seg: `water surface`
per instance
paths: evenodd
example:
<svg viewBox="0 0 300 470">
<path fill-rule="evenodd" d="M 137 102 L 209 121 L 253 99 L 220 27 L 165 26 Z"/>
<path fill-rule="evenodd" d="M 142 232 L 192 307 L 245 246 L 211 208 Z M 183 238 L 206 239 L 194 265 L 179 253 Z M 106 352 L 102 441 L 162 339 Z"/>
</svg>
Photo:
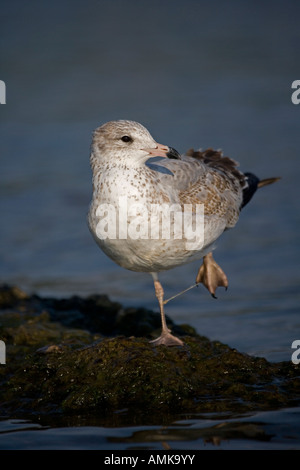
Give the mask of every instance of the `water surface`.
<svg viewBox="0 0 300 470">
<path fill-rule="evenodd" d="M 125 451 L 142 450 L 205 450 L 247 450 L 251 449 L 264 450 L 300 450 L 299 408 L 289 408 L 275 412 L 262 412 L 237 416 L 231 416 L 226 413 L 222 414 L 210 414 L 199 416 L 182 416 L 170 424 L 158 425 L 104 426 L 100 426 L 95 418 L 93 424 L 88 425 L 84 422 L 76 426 L 65 426 L 61 424 L 40 424 L 38 420 L 34 421 L 12 419 L 0 421 L 0 449 L 16 450 L 104 450 L 108 451 L 117 450 Z"/>
</svg>

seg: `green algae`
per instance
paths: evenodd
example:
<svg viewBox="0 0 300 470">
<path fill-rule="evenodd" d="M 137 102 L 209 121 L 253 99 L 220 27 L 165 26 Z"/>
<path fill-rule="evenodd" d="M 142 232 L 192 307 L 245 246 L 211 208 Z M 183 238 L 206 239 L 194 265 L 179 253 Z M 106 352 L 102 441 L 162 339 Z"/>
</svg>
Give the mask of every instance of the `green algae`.
<svg viewBox="0 0 300 470">
<path fill-rule="evenodd" d="M 263 358 L 251 357 L 216 341 L 212 342 L 202 336 L 197 335 L 191 327 L 175 325 L 170 321 L 173 332 L 182 336 L 185 343 L 183 347 L 152 346 L 148 339 L 156 335 L 160 323 L 159 314 L 143 309 L 123 309 L 120 304 L 112 302 L 105 296 L 92 296 L 85 299 L 74 297 L 67 299 L 43 299 L 37 296 L 28 296 L 18 289 L 4 286 L 0 290 L 0 339 L 5 341 L 7 348 L 7 365 L 0 365 L 0 413 L 57 413 L 89 415 L 102 415 L 120 410 L 134 410 L 135 414 L 158 416 L 182 413 L 222 412 L 226 411 L 235 412 L 274 409 L 298 404 L 300 387 L 299 368 L 290 362 L 270 363 Z"/>
</svg>

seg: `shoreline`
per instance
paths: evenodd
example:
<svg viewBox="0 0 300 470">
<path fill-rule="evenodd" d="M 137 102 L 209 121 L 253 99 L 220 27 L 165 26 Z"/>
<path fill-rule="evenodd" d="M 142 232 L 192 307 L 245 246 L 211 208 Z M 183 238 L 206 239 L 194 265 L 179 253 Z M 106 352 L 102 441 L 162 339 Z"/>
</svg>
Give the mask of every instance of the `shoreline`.
<svg viewBox="0 0 300 470">
<path fill-rule="evenodd" d="M 60 299 L 27 294 L 15 286 L 1 285 L 0 290 L 0 338 L 6 344 L 6 364 L 0 364 L 0 415 L 16 416 L 36 414 L 50 415 L 54 414 L 90 416 L 117 413 L 122 410 L 141 417 L 150 416 L 153 421 L 183 413 L 228 412 L 232 413 L 275 409 L 299 405 L 300 392 L 299 368 L 291 362 L 270 363 L 264 358 L 250 356 L 226 345 L 199 335 L 190 325 L 177 325 L 167 317 L 171 330 L 185 342 L 183 347 L 152 346 L 148 341 L 156 336 L 160 327 L 160 314 L 143 308 L 124 308 L 119 302 L 111 302 L 106 295 L 93 295 L 85 298 L 78 296 Z"/>
</svg>

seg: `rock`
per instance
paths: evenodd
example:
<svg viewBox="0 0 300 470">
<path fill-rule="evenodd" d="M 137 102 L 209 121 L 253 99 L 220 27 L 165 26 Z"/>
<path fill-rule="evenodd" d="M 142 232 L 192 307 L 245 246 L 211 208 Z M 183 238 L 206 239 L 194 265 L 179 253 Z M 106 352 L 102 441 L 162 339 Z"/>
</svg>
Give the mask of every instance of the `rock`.
<svg viewBox="0 0 300 470">
<path fill-rule="evenodd" d="M 143 309 L 125 309 L 119 304 L 111 301 L 105 296 L 94 296 L 85 298 L 55 299 L 44 298 L 16 294 L 16 288 L 5 287 L 5 299 L 0 314 L 0 339 L 5 340 L 7 350 L 6 365 L 0 365 L 0 414 L 44 413 L 48 414 L 57 413 L 88 415 L 111 413 L 126 409 L 138 416 L 151 416 L 151 421 L 173 414 L 229 411 L 234 412 L 271 409 L 299 404 L 300 379 L 298 367 L 289 362 L 271 363 L 264 359 L 243 354 L 223 344 L 198 335 L 188 326 L 170 324 L 175 334 L 183 336 L 185 347 L 152 346 L 148 340 L 155 336 L 160 325 L 160 314 Z"/>
<path fill-rule="evenodd" d="M 0 307 L 1 309 L 10 307 L 11 305 L 15 305 L 18 301 L 23 300 L 28 298 L 28 295 L 23 291 L 16 286 L 10 286 L 6 284 L 4 284 L 0 286 Z"/>
</svg>

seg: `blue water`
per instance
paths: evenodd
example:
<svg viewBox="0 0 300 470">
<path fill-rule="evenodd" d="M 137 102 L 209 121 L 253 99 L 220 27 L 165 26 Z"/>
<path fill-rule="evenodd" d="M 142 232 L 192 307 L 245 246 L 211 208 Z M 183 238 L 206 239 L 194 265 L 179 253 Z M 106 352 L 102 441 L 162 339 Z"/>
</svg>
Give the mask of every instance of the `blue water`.
<svg viewBox="0 0 300 470">
<path fill-rule="evenodd" d="M 291 360 L 291 343 L 300 337 L 299 305 L 300 295 L 299 250 L 300 106 L 291 102 L 291 83 L 299 78 L 300 3 L 292 0 L 267 2 L 154 0 L 150 2 L 127 0 L 62 0 L 21 2 L 4 0 L 1 7 L 1 60 L 0 79 L 6 81 L 6 105 L 0 105 L 1 170 L 0 175 L 0 281 L 16 284 L 30 293 L 60 296 L 79 294 L 104 293 L 126 305 L 142 306 L 157 309 L 151 277 L 120 269 L 97 248 L 87 228 L 86 215 L 91 194 L 91 174 L 89 166 L 89 148 L 93 129 L 111 119 L 132 119 L 143 123 L 157 140 L 183 152 L 189 148 L 222 148 L 224 153 L 239 161 L 242 170 L 255 172 L 260 177 L 281 176 L 282 180 L 275 185 L 261 189 L 244 211 L 237 226 L 220 239 L 215 257 L 229 278 L 229 291 L 218 290 L 218 300 L 213 300 L 202 286 L 167 304 L 166 312 L 178 323 L 191 323 L 201 334 L 219 340 L 250 354 L 262 356 L 272 361 Z M 168 297 L 193 284 L 199 265 L 194 263 L 160 275 Z"/>
<path fill-rule="evenodd" d="M 32 422 L 23 419 L 0 420 L 0 449 L 13 450 L 52 450 L 56 449 L 77 450 L 106 450 L 108 455 L 111 450 L 171 450 L 235 450 L 300 450 L 299 408 L 288 408 L 277 412 L 269 412 L 249 413 L 244 416 L 230 416 L 226 413 L 218 415 L 210 414 L 199 416 L 179 418 L 167 425 L 153 425 L 109 426 L 104 427 L 95 423 L 91 425 L 81 425 L 70 427 L 59 424 L 55 425 L 40 424 L 38 419 Z"/>
</svg>

